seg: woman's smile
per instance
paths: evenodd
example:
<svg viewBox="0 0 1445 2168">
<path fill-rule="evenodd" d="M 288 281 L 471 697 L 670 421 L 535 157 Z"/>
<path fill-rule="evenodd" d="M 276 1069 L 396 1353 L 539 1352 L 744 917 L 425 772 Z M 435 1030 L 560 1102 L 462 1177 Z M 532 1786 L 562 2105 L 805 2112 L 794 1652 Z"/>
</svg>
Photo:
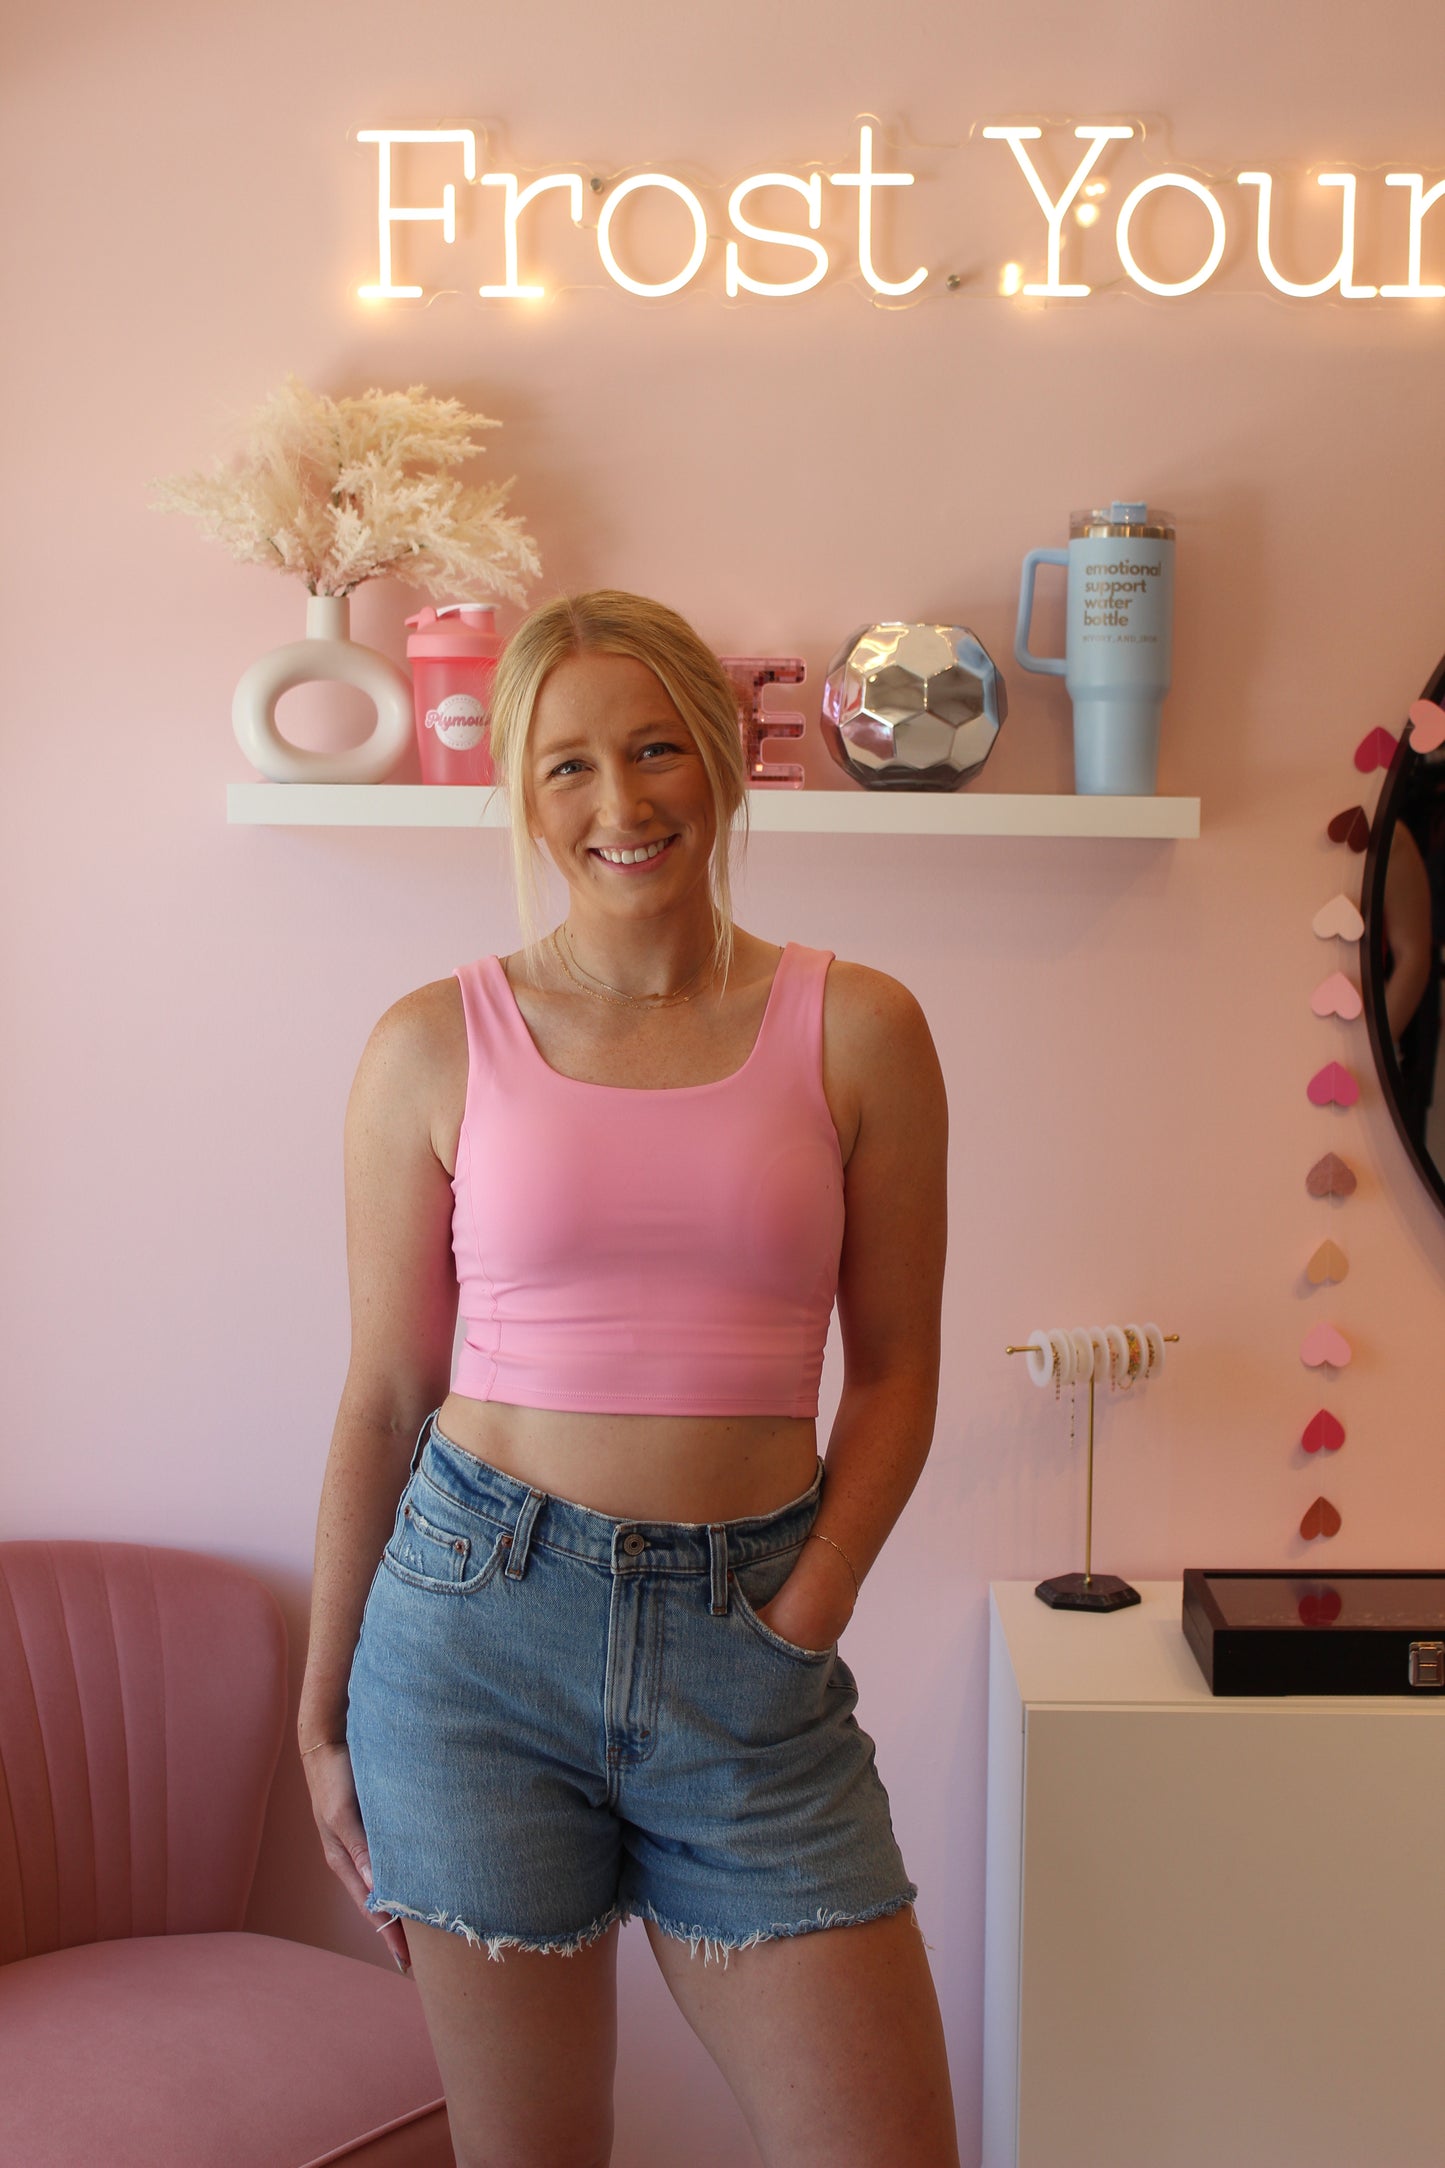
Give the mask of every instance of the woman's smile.
<svg viewBox="0 0 1445 2168">
<path fill-rule="evenodd" d="M 677 833 L 637 846 L 609 848 L 605 847 L 591 847 L 588 854 L 610 869 L 621 873 L 634 874 L 644 872 L 660 862 L 678 840 Z"/>
</svg>

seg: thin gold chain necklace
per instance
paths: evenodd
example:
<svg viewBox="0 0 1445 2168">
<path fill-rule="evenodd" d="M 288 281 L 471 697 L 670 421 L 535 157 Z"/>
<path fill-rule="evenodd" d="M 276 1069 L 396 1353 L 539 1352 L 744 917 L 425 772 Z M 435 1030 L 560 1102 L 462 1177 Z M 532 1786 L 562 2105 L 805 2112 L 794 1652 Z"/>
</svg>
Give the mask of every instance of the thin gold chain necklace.
<svg viewBox="0 0 1445 2168">
<path fill-rule="evenodd" d="M 648 1005 L 655 1008 L 678 1004 L 695 998 L 705 989 L 695 986 L 691 992 L 676 989 L 666 994 L 632 994 L 599 980 L 593 985 L 588 985 L 577 973 L 586 971 L 575 958 L 575 950 L 570 963 L 559 936 L 565 936 L 567 950 L 571 950 L 571 940 L 564 923 L 553 929 L 552 944 L 566 974 L 580 990 L 596 998 L 611 999 L 634 1005 Z M 681 986 L 686 989 L 708 966 L 709 959 L 705 959 Z"/>
</svg>

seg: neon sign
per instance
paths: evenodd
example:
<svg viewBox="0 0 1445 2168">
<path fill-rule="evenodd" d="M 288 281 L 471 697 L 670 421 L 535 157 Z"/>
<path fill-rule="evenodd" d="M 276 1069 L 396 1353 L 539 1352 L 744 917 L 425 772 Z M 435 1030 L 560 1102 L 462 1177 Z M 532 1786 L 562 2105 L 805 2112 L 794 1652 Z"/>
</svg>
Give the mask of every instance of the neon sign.
<svg viewBox="0 0 1445 2168">
<path fill-rule="evenodd" d="M 1290 299 L 1431 300 L 1445 298 L 1445 286 L 1422 276 L 1424 221 L 1445 190 L 1445 178 L 1427 189 L 1423 172 L 1390 172 L 1384 187 L 1408 190 L 1406 232 L 1392 243 L 1406 263 L 1405 279 L 1376 285 L 1356 277 L 1357 174 L 1345 170 L 1314 175 L 1317 188 L 1339 191 L 1340 245 L 1333 267 L 1313 279 L 1294 279 L 1279 268 L 1272 173 L 1250 169 L 1210 183 L 1183 171 L 1151 172 L 1128 191 L 1113 221 L 1113 241 L 1119 275 L 1140 292 L 1170 300 L 1198 292 L 1216 275 L 1228 250 L 1231 206 L 1252 232 L 1255 262 L 1267 285 Z M 832 266 L 823 238 L 824 188 L 856 192 L 855 266 L 870 294 L 896 302 L 934 282 L 955 290 L 968 281 L 921 266 L 891 279 L 877 265 L 876 193 L 914 187 L 914 173 L 878 168 L 872 126 L 860 123 L 857 166 L 846 171 L 756 172 L 734 185 L 726 199 L 728 234 L 722 253 L 724 291 L 771 300 L 796 297 L 820 285 Z M 551 171 L 524 184 L 514 171 L 478 171 L 476 131 L 462 127 L 427 130 L 365 128 L 356 139 L 377 149 L 377 279 L 356 289 L 362 299 L 379 302 L 423 299 L 425 288 L 396 278 L 394 229 L 399 225 L 438 227 L 444 248 L 458 241 L 457 183 L 442 185 L 440 202 L 417 204 L 397 201 L 396 146 L 453 146 L 466 184 L 501 191 L 502 280 L 474 288 L 483 301 L 539 302 L 549 290 L 537 277 L 522 277 L 524 214 L 542 195 L 564 192 L 572 227 L 583 230 L 584 175 Z M 601 270 L 622 291 L 647 300 L 676 294 L 697 279 L 716 237 L 698 190 L 671 175 L 647 168 L 606 188 L 594 177 L 589 189 L 603 197 L 593 234 Z M 1095 286 L 1062 274 L 1068 220 L 1084 235 L 1101 226 L 1104 160 L 1124 143 L 1142 144 L 1143 130 L 1131 123 L 1082 123 L 1073 127 L 1072 137 L 1088 146 L 1060 191 L 1052 195 L 1029 146 L 1042 143 L 1042 127 L 999 123 L 981 128 L 980 139 L 1008 148 L 1043 219 L 1041 279 L 1016 260 L 1000 265 L 993 290 L 1004 296 L 1053 300 L 1085 299 Z M 682 206 L 690 238 L 679 266 L 665 277 L 645 278 L 627 262 L 614 227 L 618 211 L 630 198 L 669 197 Z M 1151 202 L 1173 195 L 1201 205 L 1210 235 L 1200 260 L 1165 277 L 1166 266 L 1145 256 Z M 744 207 L 763 190 L 791 192 L 806 206 L 806 231 L 757 223 Z M 810 267 L 787 278 L 761 276 L 757 250 L 795 250 Z"/>
</svg>

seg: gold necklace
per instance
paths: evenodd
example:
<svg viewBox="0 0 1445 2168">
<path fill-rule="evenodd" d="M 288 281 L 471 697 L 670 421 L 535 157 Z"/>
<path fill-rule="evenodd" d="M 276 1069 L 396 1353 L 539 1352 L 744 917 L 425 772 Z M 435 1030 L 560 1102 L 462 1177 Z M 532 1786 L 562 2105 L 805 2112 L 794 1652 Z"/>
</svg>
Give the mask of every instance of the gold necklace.
<svg viewBox="0 0 1445 2168">
<path fill-rule="evenodd" d="M 586 969 L 579 962 L 575 971 L 564 950 L 559 935 L 566 935 L 567 949 L 571 948 L 570 934 L 566 932 L 565 924 L 560 922 L 551 935 L 552 944 L 567 975 L 580 990 L 596 998 L 606 999 L 610 998 L 630 1004 L 648 1004 L 654 1007 L 674 1005 L 696 998 L 703 989 L 698 987 L 689 992 L 676 989 L 666 994 L 632 994 L 598 980 L 595 986 L 589 985 L 577 973 Z M 682 984 L 684 989 L 707 968 L 708 958 Z"/>
</svg>

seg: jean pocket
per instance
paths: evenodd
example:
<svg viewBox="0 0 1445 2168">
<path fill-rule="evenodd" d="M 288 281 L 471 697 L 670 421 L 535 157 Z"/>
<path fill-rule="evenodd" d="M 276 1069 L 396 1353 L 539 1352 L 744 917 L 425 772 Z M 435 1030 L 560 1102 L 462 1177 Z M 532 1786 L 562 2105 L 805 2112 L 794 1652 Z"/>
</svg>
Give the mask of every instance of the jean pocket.
<svg viewBox="0 0 1445 2168">
<path fill-rule="evenodd" d="M 429 1488 L 427 1495 L 428 1513 L 423 1513 L 415 1501 L 416 1480 L 412 1479 L 400 1502 L 393 1531 L 383 1553 L 382 1565 L 392 1576 L 410 1586 L 433 1593 L 469 1594 L 486 1585 L 505 1557 L 511 1537 L 502 1531 L 479 1541 L 464 1523 L 462 1514 L 448 1515 L 439 1494 Z"/>
<path fill-rule="evenodd" d="M 805 1667 L 825 1666 L 837 1655 L 837 1641 L 821 1651 L 809 1649 L 784 1639 L 758 1616 L 754 1606 L 766 1606 L 776 1595 L 791 1572 L 801 1546 L 729 1570 L 730 1606 L 754 1636 L 775 1653 Z"/>
</svg>

